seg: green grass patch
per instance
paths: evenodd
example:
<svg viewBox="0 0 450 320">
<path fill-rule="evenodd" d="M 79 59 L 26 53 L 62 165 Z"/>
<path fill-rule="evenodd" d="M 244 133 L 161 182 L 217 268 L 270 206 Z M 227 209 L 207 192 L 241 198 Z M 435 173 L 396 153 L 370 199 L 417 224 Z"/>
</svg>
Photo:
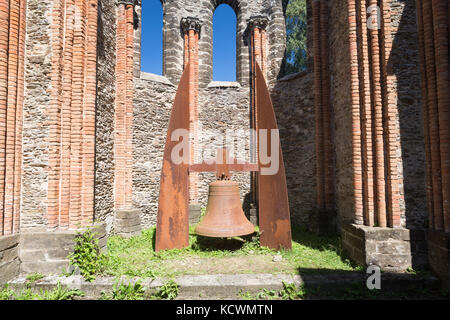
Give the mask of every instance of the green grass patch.
<svg viewBox="0 0 450 320">
<path fill-rule="evenodd" d="M 199 274 L 226 273 L 230 274 L 243 273 L 269 273 L 276 274 L 283 273 L 292 274 L 337 271 L 353 271 L 361 269 L 351 265 L 350 261 L 342 257 L 342 252 L 339 239 L 337 235 L 326 237 L 317 236 L 303 229 L 293 229 L 292 251 L 285 250 L 277 252 L 268 248 L 260 246 L 258 231 L 253 235 L 228 239 L 200 237 L 195 234 L 192 225 L 189 236 L 189 245 L 186 249 L 155 252 L 154 248 L 155 228 L 146 229 L 138 236 L 126 239 L 117 236 L 111 237 L 108 241 L 108 252 L 104 263 L 103 274 L 117 276 L 136 276 L 144 278 L 165 277 L 171 277 L 189 274 Z M 272 261 L 274 255 L 281 255 L 283 259 L 280 263 Z"/>
<path fill-rule="evenodd" d="M 84 293 L 77 289 L 69 289 L 62 286 L 59 281 L 56 287 L 52 290 L 39 290 L 39 292 L 35 292 L 29 288 L 23 289 L 20 291 L 16 292 L 10 289 L 6 285 L 0 292 L 0 300 L 72 300 L 76 297 L 83 297 Z"/>
</svg>

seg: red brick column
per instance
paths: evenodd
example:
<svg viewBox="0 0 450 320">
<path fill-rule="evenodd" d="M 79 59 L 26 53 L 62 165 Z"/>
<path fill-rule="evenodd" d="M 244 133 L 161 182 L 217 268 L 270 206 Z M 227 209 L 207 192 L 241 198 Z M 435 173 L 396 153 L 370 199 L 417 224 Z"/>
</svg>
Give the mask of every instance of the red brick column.
<svg viewBox="0 0 450 320">
<path fill-rule="evenodd" d="M 371 56 L 372 76 L 372 103 L 374 115 L 374 132 L 373 130 L 374 138 L 375 169 L 376 185 L 376 211 L 377 223 L 379 227 L 387 227 L 386 214 L 386 201 L 385 178 L 385 167 L 384 163 L 385 159 L 384 146 L 383 110 L 383 108 L 381 81 L 380 49 L 378 28 L 369 28 Z M 372 6 L 377 6 L 377 0 L 369 0 L 369 4 Z"/>
<path fill-rule="evenodd" d="M 48 209 L 47 213 L 48 225 L 49 229 L 75 229 L 92 224 L 94 215 L 94 177 L 95 125 L 97 50 L 97 23 L 98 15 L 97 0 L 55 0 L 53 9 L 52 40 L 52 80 L 51 102 L 49 106 L 49 142 L 48 195 Z"/>
<path fill-rule="evenodd" d="M 445 232 L 450 232 L 450 91 L 450 81 L 449 76 L 450 71 L 449 62 L 449 5 L 448 1 L 438 0 L 432 0 L 434 27 L 434 37 L 437 80 L 436 82 L 437 88 L 439 128 L 441 167 L 442 198 L 443 202 L 443 220 Z"/>
<path fill-rule="evenodd" d="M 118 5 L 117 39 L 116 84 L 115 132 L 114 154 L 115 160 L 115 209 L 122 209 L 132 208 L 132 187 L 133 153 L 132 136 L 133 114 L 133 96 L 134 92 L 133 83 L 133 52 L 134 36 L 133 23 L 134 1 L 130 0 L 121 0 Z"/>
<path fill-rule="evenodd" d="M 434 217 L 433 213 L 434 209 L 433 202 L 432 170 L 431 162 L 430 137 L 430 133 L 427 104 L 428 96 L 426 69 L 425 49 L 424 28 L 422 0 L 416 0 L 416 7 L 418 31 L 419 47 L 420 60 L 421 78 L 422 104 L 424 123 L 425 154 L 426 158 L 426 169 L 425 167 L 426 179 L 427 206 L 429 225 L 430 229 L 434 224 Z"/>
<path fill-rule="evenodd" d="M 315 133 L 316 155 L 316 203 L 318 208 L 325 208 L 325 201 L 324 172 L 325 174 L 324 163 L 323 126 L 323 117 L 324 113 L 322 109 L 323 102 L 322 99 L 322 91 L 323 89 L 322 76 L 321 31 L 320 2 L 319 0 L 313 0 L 312 5 L 313 33 L 313 45 L 314 67 L 314 93 L 315 115 Z"/>
<path fill-rule="evenodd" d="M 186 67 L 189 62 L 189 71 L 190 77 L 189 88 L 189 92 L 190 142 L 191 143 L 190 158 L 190 163 L 196 163 L 199 147 L 199 112 L 198 108 L 199 80 L 199 68 L 198 45 L 201 29 L 201 24 L 199 19 L 191 17 L 181 19 L 181 28 L 184 35 L 185 43 L 185 54 L 184 66 Z M 191 173 L 189 176 L 190 183 L 189 190 L 190 201 L 197 204 L 199 196 L 198 192 L 199 186 L 199 178 L 198 173 Z"/>
<path fill-rule="evenodd" d="M 363 170 L 364 210 L 364 224 L 368 226 L 374 226 L 374 212 L 375 208 L 374 199 L 374 178 L 372 128 L 372 109 L 370 69 L 370 64 L 368 42 L 367 7 L 365 1 L 357 1 L 358 28 L 359 56 L 359 67 L 361 115 L 362 141 L 365 141 L 362 145 Z"/>
<path fill-rule="evenodd" d="M 434 230 L 443 230 L 443 212 L 442 195 L 441 172 L 440 145 L 437 94 L 436 71 L 434 40 L 433 23 L 432 4 L 432 0 L 423 0 L 422 8 L 423 12 L 424 42 L 424 47 L 426 67 L 427 87 L 427 99 L 428 119 L 431 159 L 433 196 Z"/>
<path fill-rule="evenodd" d="M 20 199 L 22 134 L 21 136 L 24 82 L 24 50 L 26 14 L 26 4 L 25 0 L 0 1 L 0 4 L 0 76 L 0 169 L 0 196 L 1 200 L 0 213 L 0 235 L 16 233 L 19 229 L 20 219 Z"/>
<path fill-rule="evenodd" d="M 450 88 L 449 33 L 450 29 L 449 18 L 449 1 L 429 0 L 417 1 L 417 9 L 419 40 L 419 45 L 421 56 L 422 90 L 425 128 L 425 144 L 427 155 L 427 190 L 430 230 L 450 232 L 450 127 Z"/>
<path fill-rule="evenodd" d="M 364 224 L 363 214 L 364 210 L 363 195 L 363 184 L 361 142 L 361 125 L 360 102 L 359 72 L 358 59 L 357 26 L 357 22 L 356 1 L 360 0 L 348 0 L 348 7 L 349 39 L 350 68 L 351 94 L 351 101 L 352 127 L 353 171 L 354 201 L 354 222 L 357 224 Z"/>
<path fill-rule="evenodd" d="M 98 0 L 88 0 L 86 3 L 88 7 L 87 14 L 87 32 L 85 63 L 86 70 L 85 77 L 85 87 L 83 109 L 82 153 L 83 157 L 82 162 L 82 226 L 84 227 L 92 224 L 94 215 L 94 189 L 95 167 L 95 114 L 97 91 L 97 32 L 98 10 Z"/>
<path fill-rule="evenodd" d="M 384 122 L 386 142 L 387 171 L 388 203 L 388 227 L 397 228 L 401 226 L 400 217 L 400 201 L 402 196 L 400 193 L 400 186 L 402 183 L 401 173 L 398 167 L 398 152 L 401 148 L 398 136 L 400 129 L 398 121 L 399 117 L 397 103 L 394 94 L 396 89 L 395 85 L 396 81 L 394 73 L 390 68 L 388 62 L 391 55 L 392 49 L 391 22 L 390 1 L 386 0 L 380 0 L 380 8 L 382 17 L 381 22 L 381 57 L 382 75 L 383 91 L 384 113 L 385 118 Z"/>
<path fill-rule="evenodd" d="M 258 131 L 258 115 L 256 111 L 256 97 L 254 93 L 255 91 L 255 86 L 256 62 L 259 64 L 265 77 L 266 77 L 267 73 L 266 33 L 266 29 L 268 24 L 268 17 L 260 15 L 256 16 L 253 16 L 247 21 L 250 32 L 251 68 L 251 86 L 252 90 L 251 103 L 251 119 L 250 124 L 252 129 Z M 251 181 L 252 199 L 253 203 L 257 203 L 258 196 L 257 192 L 258 188 L 258 177 L 256 173 L 252 172 L 251 175 Z M 257 162 L 258 148 L 257 135 L 252 137 L 251 146 L 251 160 Z"/>
<path fill-rule="evenodd" d="M 65 22 L 65 30 L 63 62 L 63 71 L 62 69 L 63 78 L 61 114 L 61 137 L 60 180 L 52 182 L 60 185 L 59 224 L 61 228 L 69 228 L 70 185 L 70 174 L 71 152 L 70 146 L 71 136 L 71 113 L 72 91 L 72 79 L 74 34 L 75 24 L 75 4 L 74 0 L 66 0 L 66 14 L 68 17 Z"/>
<path fill-rule="evenodd" d="M 335 209 L 334 160 L 334 146 L 331 129 L 332 121 L 332 113 L 330 99 L 331 92 L 330 85 L 329 56 L 328 31 L 329 33 L 328 18 L 328 2 L 324 0 L 320 2 L 320 30 L 321 52 L 321 60 L 322 98 L 323 120 L 323 141 L 324 163 L 324 186 L 325 208 L 330 209 Z"/>
<path fill-rule="evenodd" d="M 403 196 L 400 189 L 403 182 L 403 177 L 398 166 L 400 145 L 398 138 L 400 131 L 398 120 L 398 108 L 395 95 L 396 78 L 392 71 L 388 69 L 388 63 L 392 49 L 390 5 L 388 0 L 369 0 L 365 1 L 349 1 L 350 60 L 352 80 L 352 94 L 355 104 L 353 113 L 355 141 L 354 150 L 354 174 L 357 197 L 355 202 L 362 205 L 363 220 L 365 225 L 383 227 L 401 227 L 400 217 L 401 213 L 400 204 Z M 360 108 L 356 113 L 356 100 L 354 96 L 358 92 Z M 355 210 L 357 224 L 360 220 L 360 213 L 358 205 Z M 362 203 L 360 200 L 359 181 L 362 185 Z M 366 12 L 370 6 L 371 12 Z M 353 82 L 358 80 L 358 86 Z M 361 168 L 359 159 L 363 162 Z"/>
<path fill-rule="evenodd" d="M 4 204 L 4 199 L 3 195 L 4 193 L 5 153 L 6 131 L 5 121 L 6 119 L 6 111 L 8 87 L 7 70 L 8 53 L 9 13 L 9 0 L 0 0 L 0 236 L 4 234 L 4 212 L 3 208 Z"/>
<path fill-rule="evenodd" d="M 64 43 L 64 14 L 65 10 L 64 1 L 60 0 L 55 0 L 52 13 L 53 22 L 51 26 L 52 32 L 52 38 L 51 42 L 52 52 L 51 99 L 49 109 L 49 141 L 48 180 L 47 211 L 48 227 L 52 229 L 58 227 L 59 223 L 60 187 L 60 141 L 61 121 L 60 116 L 62 100 L 62 73 L 61 71 L 63 62 L 62 58 Z"/>
</svg>

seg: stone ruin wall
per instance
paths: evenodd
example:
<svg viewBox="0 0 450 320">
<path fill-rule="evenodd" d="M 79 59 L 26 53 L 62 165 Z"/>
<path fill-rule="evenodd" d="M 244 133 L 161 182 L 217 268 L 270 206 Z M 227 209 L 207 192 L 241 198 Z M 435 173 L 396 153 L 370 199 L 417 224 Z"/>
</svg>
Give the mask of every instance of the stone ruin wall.
<svg viewBox="0 0 450 320">
<path fill-rule="evenodd" d="M 421 102 L 420 78 L 417 33 L 415 1 L 391 0 L 391 27 L 393 42 L 393 48 L 389 63 L 392 67 L 397 80 L 394 88 L 390 88 L 393 92 L 397 91 L 397 100 L 399 111 L 400 132 L 398 138 L 402 149 L 397 151 L 399 165 L 403 174 L 404 184 L 401 188 L 406 200 L 401 203 L 401 225 L 410 229 L 423 229 L 426 217 L 426 200 L 424 174 L 425 162 L 424 155 L 423 120 Z M 350 78 L 349 53 L 349 41 L 347 36 L 348 24 L 348 13 L 345 1 L 330 1 L 330 63 L 332 94 L 335 121 L 336 187 L 337 205 L 340 223 L 352 223 L 353 213 L 352 146 L 351 114 L 348 109 L 351 104 Z"/>
<path fill-rule="evenodd" d="M 285 47 L 277 40 L 286 37 L 281 1 L 275 6 L 267 6 L 265 1 L 241 1 L 238 13 L 238 68 L 237 77 L 240 87 L 208 87 L 212 78 L 212 16 L 215 5 L 213 1 L 204 0 L 199 7 L 186 0 L 180 1 L 166 0 L 164 6 L 164 70 L 167 77 L 159 82 L 142 75 L 137 67 L 135 74 L 135 103 L 134 134 L 135 159 L 133 177 L 133 203 L 142 210 L 142 220 L 146 227 L 155 224 L 160 171 L 166 128 L 183 62 L 183 39 L 180 32 L 180 19 L 185 16 L 199 16 L 204 23 L 200 40 L 200 117 L 221 122 L 219 115 L 234 125 L 248 127 L 249 89 L 247 81 L 249 77 L 249 49 L 243 36 L 247 18 L 254 14 L 268 13 L 272 20 L 268 27 L 268 39 L 269 67 L 268 78 L 281 133 L 293 220 L 300 224 L 307 222 L 306 213 L 313 208 L 315 199 L 314 120 L 312 89 L 312 73 L 276 81 Z M 46 228 L 47 193 L 48 119 L 45 109 L 49 103 L 51 44 L 51 5 L 47 2 L 28 0 L 27 25 L 23 146 L 22 203 L 21 226 L 23 231 L 29 228 Z M 398 79 L 397 86 L 400 115 L 402 168 L 405 178 L 403 225 L 409 228 L 422 229 L 425 222 L 426 211 L 425 207 L 423 137 L 421 107 L 417 46 L 415 16 L 415 5 L 409 1 L 392 0 L 394 48 L 391 62 Z M 95 219 L 109 222 L 113 215 L 113 143 L 115 88 L 114 83 L 116 7 L 112 1 L 100 0 L 98 52 L 98 95 L 97 99 Z M 337 191 L 337 200 L 341 222 L 350 221 L 352 212 L 352 194 L 350 114 L 346 108 L 349 104 L 348 41 L 345 36 L 348 25 L 345 1 L 330 1 L 330 64 L 333 104 L 335 120 L 335 139 Z M 213 176 L 207 174 L 200 177 L 202 184 L 200 191 L 202 204 L 205 205 L 208 183 Z M 234 177 L 241 182 L 241 195 L 243 200 L 248 190 L 248 174 L 239 174 Z M 225 102 L 234 112 L 223 112 Z M 138 64 L 140 48 L 137 44 L 135 57 Z M 235 8 L 237 1 L 223 1 Z M 215 127 L 210 121 L 204 123 Z"/>
<path fill-rule="evenodd" d="M 101 221 L 108 221 L 107 225 L 111 227 L 114 209 L 114 121 L 115 99 L 116 88 L 115 83 L 116 43 L 116 4 L 108 0 L 100 0 L 98 36 L 98 73 L 96 123 L 96 147 L 95 190 L 95 219 Z"/>
</svg>

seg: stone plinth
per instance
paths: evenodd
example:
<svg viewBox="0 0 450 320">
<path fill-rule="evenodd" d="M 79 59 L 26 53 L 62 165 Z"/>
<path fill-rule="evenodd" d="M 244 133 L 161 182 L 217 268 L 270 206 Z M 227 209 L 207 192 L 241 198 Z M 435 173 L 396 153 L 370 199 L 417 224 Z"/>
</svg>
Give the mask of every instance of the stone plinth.
<svg viewBox="0 0 450 320">
<path fill-rule="evenodd" d="M 18 253 L 19 235 L 12 235 L 10 236 L 4 236 L 0 237 L 0 286 L 10 280 L 14 278 L 19 274 L 20 264 Z"/>
<path fill-rule="evenodd" d="M 359 264 L 365 266 L 372 264 L 379 266 L 382 270 L 389 271 L 404 271 L 412 266 L 411 243 L 411 237 L 410 230 L 401 228 L 387 228 L 371 227 L 351 224 L 341 227 L 342 245 L 343 249 L 350 257 L 353 260 Z"/>
<path fill-rule="evenodd" d="M 113 229 L 114 234 L 121 236 L 125 238 L 129 238 L 140 234 L 142 229 L 140 215 L 140 209 L 128 209 L 124 210 L 116 210 L 115 217 Z"/>
</svg>

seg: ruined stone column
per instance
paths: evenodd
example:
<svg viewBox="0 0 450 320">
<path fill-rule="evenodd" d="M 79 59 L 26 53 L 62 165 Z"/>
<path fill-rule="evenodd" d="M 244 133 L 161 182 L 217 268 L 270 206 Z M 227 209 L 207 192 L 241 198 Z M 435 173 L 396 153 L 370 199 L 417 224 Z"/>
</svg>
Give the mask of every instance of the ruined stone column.
<svg viewBox="0 0 450 320">
<path fill-rule="evenodd" d="M 186 17 L 181 20 L 181 27 L 184 38 L 184 45 L 185 49 L 184 56 L 184 68 L 186 68 L 189 63 L 189 72 L 190 76 L 189 89 L 189 97 L 190 137 L 190 144 L 191 148 L 190 153 L 190 162 L 193 164 L 197 162 L 199 155 L 199 111 L 198 106 L 199 76 L 198 44 L 201 30 L 201 24 L 199 19 L 192 17 Z M 191 205 L 196 205 L 199 200 L 198 190 L 199 188 L 199 177 L 198 173 L 192 173 L 189 175 L 190 183 L 189 192 Z"/>
</svg>

